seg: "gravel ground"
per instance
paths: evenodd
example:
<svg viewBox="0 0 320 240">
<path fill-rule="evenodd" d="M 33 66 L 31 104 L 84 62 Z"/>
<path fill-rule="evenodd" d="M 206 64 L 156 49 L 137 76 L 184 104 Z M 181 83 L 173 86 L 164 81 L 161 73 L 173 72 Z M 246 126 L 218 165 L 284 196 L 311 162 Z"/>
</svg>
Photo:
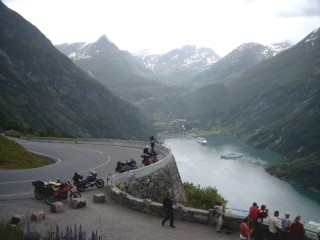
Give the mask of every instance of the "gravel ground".
<svg viewBox="0 0 320 240">
<path fill-rule="evenodd" d="M 51 228 L 55 228 L 57 223 L 62 230 L 69 226 L 79 226 L 86 231 L 87 240 L 92 231 L 96 231 L 105 240 L 119 240 L 126 239 L 137 240 L 146 239 L 150 240 L 157 239 L 175 240 L 198 239 L 206 240 L 213 239 L 230 239 L 239 239 L 239 232 L 228 232 L 216 233 L 214 227 L 190 222 L 175 220 L 175 224 L 176 228 L 170 228 L 168 221 L 165 226 L 161 225 L 162 218 L 135 211 L 124 207 L 118 204 L 109 197 L 105 189 L 91 189 L 82 193 L 82 197 L 86 198 L 86 206 L 82 208 L 76 209 L 71 208 L 70 204 L 70 200 L 64 201 L 64 211 L 61 213 L 54 213 L 50 212 L 50 207 L 43 201 L 38 201 L 35 197 L 27 196 L 23 198 L 0 200 L 0 220 L 10 221 L 11 217 L 16 214 L 24 215 L 26 220 L 30 222 L 30 228 L 43 234 Z M 101 192 L 106 193 L 106 202 L 102 203 L 93 203 L 93 194 Z M 37 222 L 30 220 L 32 213 L 45 211 L 45 219 L 41 221 Z"/>
</svg>

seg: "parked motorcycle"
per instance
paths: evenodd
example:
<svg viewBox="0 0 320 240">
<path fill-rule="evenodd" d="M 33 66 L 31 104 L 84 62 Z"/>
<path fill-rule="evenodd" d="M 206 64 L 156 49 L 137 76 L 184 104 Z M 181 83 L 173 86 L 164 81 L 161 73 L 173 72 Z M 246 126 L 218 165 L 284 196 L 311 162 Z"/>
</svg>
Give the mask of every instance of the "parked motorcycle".
<svg viewBox="0 0 320 240">
<path fill-rule="evenodd" d="M 124 163 L 120 161 L 117 162 L 117 167 L 116 165 L 115 171 L 120 173 L 132 170 L 137 168 L 136 163 L 137 162 L 133 159 L 129 159 L 131 160 L 128 160 Z"/>
<path fill-rule="evenodd" d="M 158 153 L 154 151 L 148 154 L 145 154 L 141 155 L 141 158 L 143 158 L 142 160 L 142 164 L 146 166 L 156 162 L 158 161 L 157 154 L 158 156 Z"/>
<path fill-rule="evenodd" d="M 52 195 L 54 190 L 52 189 L 56 186 L 58 186 L 62 184 L 63 183 L 59 180 L 61 179 L 57 179 L 56 181 L 52 181 L 46 182 L 38 180 L 37 181 L 33 181 L 32 184 L 34 187 L 34 191 L 35 197 L 39 200 L 41 200 L 45 198 L 49 195 Z"/>
<path fill-rule="evenodd" d="M 91 169 L 89 169 L 89 175 L 85 178 L 87 179 L 83 179 L 83 176 L 80 175 L 76 172 L 73 177 L 74 184 L 79 192 L 82 192 L 87 188 L 96 186 L 97 188 L 101 188 L 103 187 L 105 183 L 103 179 L 98 179 L 97 177 L 97 173 Z"/>
<path fill-rule="evenodd" d="M 54 187 L 53 190 L 53 194 L 48 195 L 46 198 L 46 203 L 49 205 L 53 203 L 61 200 L 65 200 L 69 197 L 70 199 L 75 198 L 80 198 L 81 196 L 81 194 L 79 192 L 75 191 L 72 190 L 73 186 L 70 182 L 69 180 L 68 182 L 64 183 L 57 187 Z"/>
</svg>

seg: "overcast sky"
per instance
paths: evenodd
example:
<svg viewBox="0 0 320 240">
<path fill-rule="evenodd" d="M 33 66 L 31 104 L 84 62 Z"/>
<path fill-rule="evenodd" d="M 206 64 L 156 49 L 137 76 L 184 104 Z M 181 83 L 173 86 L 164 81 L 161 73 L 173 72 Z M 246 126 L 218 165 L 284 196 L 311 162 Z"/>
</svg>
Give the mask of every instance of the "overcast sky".
<svg viewBox="0 0 320 240">
<path fill-rule="evenodd" d="M 301 40 L 315 29 L 320 27 L 320 0 L 2 0 L 8 7 L 17 12 L 34 25 L 54 44 L 78 42 L 95 42 L 100 36 L 104 35 L 119 48 L 133 53 L 146 49 L 150 49 L 157 53 L 164 52 L 190 44 L 200 47 L 209 47 L 222 57 L 243 43 L 256 42 L 266 45 L 277 42 L 286 41 L 294 44 Z"/>
</svg>

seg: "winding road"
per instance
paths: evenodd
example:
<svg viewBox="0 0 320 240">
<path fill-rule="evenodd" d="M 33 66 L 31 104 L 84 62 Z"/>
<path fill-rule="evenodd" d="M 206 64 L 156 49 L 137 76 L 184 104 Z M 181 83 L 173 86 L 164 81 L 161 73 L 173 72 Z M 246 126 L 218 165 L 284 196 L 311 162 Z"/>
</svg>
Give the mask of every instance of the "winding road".
<svg viewBox="0 0 320 240">
<path fill-rule="evenodd" d="M 87 177 L 89 168 L 94 169 L 97 173 L 99 178 L 106 179 L 109 175 L 114 173 L 117 161 L 124 161 L 131 158 L 136 159 L 138 167 L 141 163 L 141 157 L 142 150 L 135 148 L 122 147 L 96 143 L 56 142 L 34 141 L 23 139 L 16 139 L 11 139 L 23 146 L 29 151 L 48 156 L 55 159 L 56 163 L 44 167 L 24 170 L 0 170 L 0 200 L 34 197 L 32 181 L 39 180 L 45 181 L 54 180 L 59 177 L 63 181 L 71 181 L 75 171 Z"/>
</svg>

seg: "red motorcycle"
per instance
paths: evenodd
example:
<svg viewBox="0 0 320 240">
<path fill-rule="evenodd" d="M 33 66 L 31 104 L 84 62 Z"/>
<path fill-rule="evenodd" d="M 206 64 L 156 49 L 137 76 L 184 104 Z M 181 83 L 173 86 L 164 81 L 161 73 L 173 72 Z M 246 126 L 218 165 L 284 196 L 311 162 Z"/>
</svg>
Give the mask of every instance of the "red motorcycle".
<svg viewBox="0 0 320 240">
<path fill-rule="evenodd" d="M 68 181 L 55 188 L 54 187 L 53 195 L 50 195 L 46 197 L 46 203 L 49 205 L 55 202 L 68 199 L 69 196 L 70 200 L 73 198 L 80 198 L 81 196 L 81 194 L 79 192 L 75 191 L 72 190 L 73 186 L 70 182 L 71 181 Z"/>
<path fill-rule="evenodd" d="M 155 152 L 153 152 L 149 154 L 145 154 L 141 155 L 141 158 L 143 158 L 142 163 L 142 164 L 146 166 L 156 162 L 158 161 L 157 155 L 159 154 Z"/>
</svg>

